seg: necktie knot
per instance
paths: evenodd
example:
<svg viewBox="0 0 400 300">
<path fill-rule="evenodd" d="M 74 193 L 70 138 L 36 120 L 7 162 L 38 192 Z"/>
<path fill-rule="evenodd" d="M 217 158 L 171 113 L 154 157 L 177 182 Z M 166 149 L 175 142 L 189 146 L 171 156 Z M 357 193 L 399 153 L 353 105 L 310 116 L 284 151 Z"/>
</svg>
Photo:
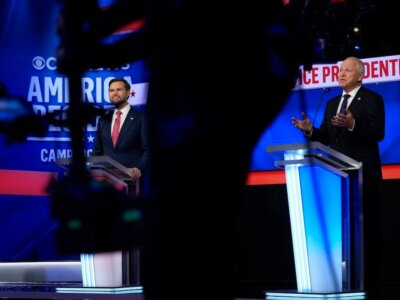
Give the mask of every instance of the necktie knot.
<svg viewBox="0 0 400 300">
<path fill-rule="evenodd" d="M 349 94 L 345 94 L 343 97 L 342 106 L 341 104 L 340 113 L 342 114 L 346 114 L 347 105 L 348 99 L 349 99 L 351 95 Z"/>
</svg>

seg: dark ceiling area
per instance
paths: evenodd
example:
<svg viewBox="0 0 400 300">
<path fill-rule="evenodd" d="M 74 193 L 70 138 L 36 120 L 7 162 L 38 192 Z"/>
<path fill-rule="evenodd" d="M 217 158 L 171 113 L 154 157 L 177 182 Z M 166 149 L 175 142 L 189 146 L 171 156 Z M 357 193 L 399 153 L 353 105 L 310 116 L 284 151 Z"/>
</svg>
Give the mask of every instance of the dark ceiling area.
<svg viewBox="0 0 400 300">
<path fill-rule="evenodd" d="M 400 16 L 397 1 L 380 0 L 290 0 L 286 7 L 288 11 L 289 17 L 295 28 L 312 47 L 312 63 L 327 62 L 336 62 L 342 60 L 348 56 L 356 56 L 361 58 L 383 56 L 400 54 Z"/>
</svg>

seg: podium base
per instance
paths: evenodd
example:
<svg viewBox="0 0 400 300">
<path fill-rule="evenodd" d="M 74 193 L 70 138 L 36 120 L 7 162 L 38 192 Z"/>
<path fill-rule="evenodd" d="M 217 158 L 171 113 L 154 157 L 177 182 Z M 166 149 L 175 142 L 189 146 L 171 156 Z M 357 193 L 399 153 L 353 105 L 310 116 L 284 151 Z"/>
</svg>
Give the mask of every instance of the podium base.
<svg viewBox="0 0 400 300">
<path fill-rule="evenodd" d="M 82 283 L 77 281 L 71 282 L 68 281 L 64 282 L 59 281 L 55 282 L 0 282 L 0 299 L 34 299 L 63 300 L 67 299 L 82 300 L 144 300 L 143 287 L 139 285 L 133 286 L 109 287 L 100 288 L 90 287 L 83 287 Z"/>
<path fill-rule="evenodd" d="M 312 299 L 337 300 L 341 299 L 352 300 L 363 300 L 367 298 L 365 292 L 358 291 L 356 292 L 344 292 L 318 293 L 312 292 L 308 293 L 295 291 L 266 291 L 265 294 L 267 300 L 305 300 Z"/>
<path fill-rule="evenodd" d="M 71 294 L 76 293 L 83 294 L 87 293 L 88 294 L 120 294 L 118 295 L 125 294 L 139 294 L 143 293 L 143 287 L 141 286 L 130 286 L 128 287 L 108 287 L 110 288 L 102 287 L 62 287 L 56 288 L 56 292 L 59 293 L 67 293 Z"/>
</svg>

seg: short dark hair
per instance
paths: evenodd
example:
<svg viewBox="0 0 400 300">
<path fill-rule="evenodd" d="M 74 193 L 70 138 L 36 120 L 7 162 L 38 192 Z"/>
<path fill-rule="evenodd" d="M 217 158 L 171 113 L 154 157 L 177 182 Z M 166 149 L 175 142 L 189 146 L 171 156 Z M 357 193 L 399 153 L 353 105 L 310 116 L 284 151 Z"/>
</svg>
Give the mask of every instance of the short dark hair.
<svg viewBox="0 0 400 300">
<path fill-rule="evenodd" d="M 109 83 L 109 88 L 110 86 L 113 82 L 123 82 L 126 90 L 130 91 L 131 87 L 129 83 L 123 78 L 113 78 Z"/>
</svg>

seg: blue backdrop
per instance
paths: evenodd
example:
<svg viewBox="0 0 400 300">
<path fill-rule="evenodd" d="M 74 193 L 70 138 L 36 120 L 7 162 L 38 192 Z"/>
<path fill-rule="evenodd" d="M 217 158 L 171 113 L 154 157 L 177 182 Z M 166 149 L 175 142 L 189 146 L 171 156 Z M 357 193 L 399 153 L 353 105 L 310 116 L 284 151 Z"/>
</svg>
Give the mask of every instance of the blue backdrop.
<svg viewBox="0 0 400 300">
<path fill-rule="evenodd" d="M 291 124 L 291 117 L 294 116 L 301 119 L 301 112 L 304 111 L 312 121 L 316 115 L 315 124 L 318 128 L 322 120 L 325 107 L 327 101 L 333 97 L 341 93 L 341 89 L 337 87 L 333 87 L 330 91 L 324 94 L 324 89 L 320 88 L 301 90 L 293 90 L 281 112 L 264 132 L 254 150 L 250 170 L 255 171 L 276 169 L 273 164 L 275 158 L 266 152 L 266 148 L 270 145 L 275 145 L 297 143 L 305 141 L 304 135 Z M 400 164 L 400 152 L 396 150 L 400 148 L 400 132 L 395 129 L 399 127 L 400 105 L 400 81 L 395 81 L 391 81 L 363 84 L 367 87 L 379 93 L 383 96 L 385 104 L 386 120 L 386 131 L 384 140 L 380 144 L 380 148 L 382 164 Z M 318 102 L 320 102 L 319 111 L 318 108 Z"/>
<path fill-rule="evenodd" d="M 35 1 L 17 0 L 0 0 L 0 81 L 6 88 L 9 95 L 21 97 L 31 106 L 36 114 L 41 116 L 62 109 L 67 109 L 70 101 L 68 93 L 68 78 L 57 72 L 56 51 L 59 41 L 56 31 L 56 22 L 60 7 L 57 0 L 39 0 Z M 0 260 L 51 260 L 59 258 L 54 242 L 54 233 L 58 226 L 57 221 L 52 218 L 50 200 L 44 195 L 28 196 L 26 191 L 22 192 L 29 182 L 34 180 L 35 173 L 17 178 L 16 188 L 11 190 L 4 179 L 0 185 L 0 207 L 1 211 L 0 226 L 0 237 L 2 241 L 0 249 Z M 58 173 L 63 171 L 56 163 L 56 159 L 72 157 L 72 152 L 68 128 L 48 124 L 44 136 L 29 135 L 22 141 L 8 143 L 6 134 L 0 134 L 0 170 L 7 170 L 5 177 L 22 173 L 14 172 L 23 170 Z M 115 77 L 125 77 L 132 85 L 130 103 L 140 108 L 146 105 L 148 74 L 142 61 L 132 63 L 128 63 L 116 69 L 101 68 L 94 70 L 89 70 L 83 75 L 82 82 L 83 101 L 97 106 L 106 107 L 110 106 L 108 98 L 108 81 Z M 93 146 L 97 119 L 85 127 L 85 154 L 89 155 Z M 112 1 L 100 1 L 100 5 L 107 5 Z M 125 33 L 117 32 L 113 36 L 117 38 Z"/>
</svg>

